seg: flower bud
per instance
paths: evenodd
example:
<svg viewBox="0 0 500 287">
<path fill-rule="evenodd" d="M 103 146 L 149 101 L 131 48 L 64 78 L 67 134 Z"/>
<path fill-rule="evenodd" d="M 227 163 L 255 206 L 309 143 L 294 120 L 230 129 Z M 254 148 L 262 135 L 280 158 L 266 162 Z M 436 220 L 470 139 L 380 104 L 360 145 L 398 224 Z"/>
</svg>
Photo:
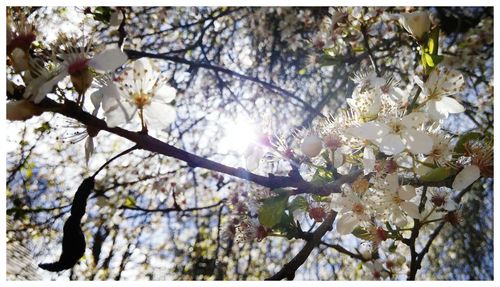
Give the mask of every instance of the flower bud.
<svg viewBox="0 0 500 287">
<path fill-rule="evenodd" d="M 420 12 L 406 13 L 402 13 L 399 20 L 401 25 L 418 40 L 422 40 L 424 35 L 430 30 L 431 23 L 428 12 L 424 11 L 418 11 Z"/>
<path fill-rule="evenodd" d="M 320 138 L 315 135 L 311 135 L 304 138 L 301 145 L 301 149 L 302 153 L 310 158 L 316 157 L 321 151 L 322 149 L 322 142 Z"/>
<path fill-rule="evenodd" d="M 28 56 L 23 50 L 19 48 L 15 48 L 12 52 L 10 56 L 10 57 L 12 61 L 13 67 L 16 73 L 18 73 L 27 70 L 29 67 L 29 63 Z"/>
</svg>

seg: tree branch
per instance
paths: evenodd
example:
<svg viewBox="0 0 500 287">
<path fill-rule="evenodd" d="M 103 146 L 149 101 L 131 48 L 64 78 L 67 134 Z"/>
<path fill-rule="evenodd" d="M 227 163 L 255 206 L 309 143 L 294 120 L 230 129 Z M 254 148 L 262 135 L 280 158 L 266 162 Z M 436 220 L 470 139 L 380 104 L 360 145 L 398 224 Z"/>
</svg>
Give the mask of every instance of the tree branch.
<svg viewBox="0 0 500 287">
<path fill-rule="evenodd" d="M 274 275 L 265 280 L 281 280 L 285 278 L 289 280 L 294 280 L 296 270 L 304 263 L 312 251 L 316 246 L 320 244 L 322 238 L 326 233 L 332 229 L 332 225 L 336 217 L 337 213 L 332 211 L 329 214 L 322 224 L 314 231 L 310 240 L 306 243 L 302 249 L 290 262 L 286 263 L 280 271 Z"/>
<path fill-rule="evenodd" d="M 145 52 L 138 51 L 134 50 L 123 50 L 128 55 L 129 59 L 133 60 L 145 57 L 166 60 L 171 61 L 177 63 L 185 64 L 195 68 L 202 68 L 211 70 L 222 73 L 245 80 L 251 81 L 261 85 L 262 86 L 281 95 L 286 98 L 290 98 L 301 104 L 308 111 L 321 116 L 325 117 L 315 109 L 309 104 L 299 97 L 292 93 L 282 88 L 276 86 L 272 84 L 259 79 L 255 77 L 248 76 L 231 70 L 223 67 L 217 66 L 207 63 L 188 60 L 184 58 L 162 54 L 156 54 Z"/>
<path fill-rule="evenodd" d="M 144 133 L 138 132 L 134 132 L 117 127 L 108 127 L 105 121 L 98 118 L 84 111 L 71 101 L 67 101 L 63 104 L 58 103 L 50 99 L 46 98 L 38 105 L 48 111 L 56 112 L 78 121 L 86 125 L 92 126 L 100 130 L 104 130 L 129 140 L 137 144 L 138 148 L 178 159 L 185 162 L 191 167 L 199 167 L 219 172 L 253 182 L 259 185 L 273 189 L 286 187 L 297 188 L 291 194 L 310 193 L 326 195 L 340 192 L 340 188 L 343 183 L 348 183 L 354 181 L 359 175 L 361 171 L 357 171 L 347 176 L 340 178 L 335 181 L 324 186 L 316 186 L 306 181 L 299 177 L 283 176 L 276 176 L 271 174 L 267 176 L 258 175 L 242 168 L 233 168 L 188 152 L 163 142 Z"/>
</svg>

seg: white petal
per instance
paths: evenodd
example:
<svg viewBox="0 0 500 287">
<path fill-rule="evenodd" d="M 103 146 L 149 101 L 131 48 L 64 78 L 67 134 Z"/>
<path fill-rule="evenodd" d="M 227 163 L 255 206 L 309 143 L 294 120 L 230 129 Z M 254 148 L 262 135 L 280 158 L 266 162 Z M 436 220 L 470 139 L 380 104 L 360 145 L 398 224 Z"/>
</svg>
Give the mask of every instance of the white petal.
<svg viewBox="0 0 500 287">
<path fill-rule="evenodd" d="M 401 152 L 405 149 L 405 146 L 400 136 L 398 135 L 388 134 L 390 135 L 385 135 L 380 143 L 380 151 L 381 151 L 388 155 L 392 155 L 397 154 Z"/>
<path fill-rule="evenodd" d="M 394 192 L 395 193 L 398 191 L 399 187 L 398 174 L 396 173 L 392 173 L 388 175 L 387 175 L 385 179 L 385 180 L 390 191 Z"/>
<path fill-rule="evenodd" d="M 92 114 L 95 116 L 101 104 L 103 97 L 102 91 L 101 90 L 97 90 L 93 92 L 90 97 L 91 99 L 91 101 L 94 107 L 94 111 Z"/>
<path fill-rule="evenodd" d="M 411 127 L 415 128 L 420 126 L 423 123 L 427 121 L 427 116 L 425 113 L 421 112 L 414 112 L 405 116 L 401 119 L 402 124 L 406 126 L 407 127 Z"/>
<path fill-rule="evenodd" d="M 374 153 L 372 148 L 370 147 L 366 147 L 364 148 L 363 157 L 363 161 L 362 159 L 364 169 L 364 173 L 365 175 L 373 171 L 376 162 Z"/>
<path fill-rule="evenodd" d="M 414 187 L 410 185 L 403 185 L 405 186 L 401 186 L 398 193 L 400 198 L 403 200 L 409 200 L 416 196 L 415 187 Z"/>
<path fill-rule="evenodd" d="M 40 87 L 35 93 L 33 99 L 32 99 L 34 103 L 38 103 L 45 98 L 45 97 L 52 89 L 57 83 L 63 79 L 68 75 L 65 69 L 41 86 Z"/>
<path fill-rule="evenodd" d="M 133 70 L 133 74 L 131 75 L 136 83 L 135 82 L 135 86 L 141 87 L 144 92 L 149 93 L 153 87 L 158 78 L 158 76 L 153 70 L 154 67 L 151 60 L 144 58 L 140 58 L 134 62 Z"/>
<path fill-rule="evenodd" d="M 464 80 L 463 76 L 459 71 L 453 70 L 449 71 L 445 69 L 441 71 L 438 83 L 438 88 L 437 93 L 442 96 L 458 94 L 463 88 L 464 84 Z"/>
<path fill-rule="evenodd" d="M 452 185 L 452 188 L 460 191 L 464 189 L 470 185 L 480 177 L 480 168 L 474 165 L 470 165 L 468 166 L 467 166 L 461 171 L 457 174 Z"/>
<path fill-rule="evenodd" d="M 90 66 L 99 71 L 113 71 L 124 64 L 128 59 L 127 55 L 118 48 L 110 49 L 104 51 L 92 58 L 89 62 L 89 66 Z"/>
<path fill-rule="evenodd" d="M 127 102 L 122 103 L 112 98 L 104 97 L 103 104 L 104 107 L 106 102 L 107 109 L 104 110 L 104 114 L 106 118 L 106 122 L 109 127 L 115 127 L 121 124 L 128 122 L 135 114 L 137 110 L 135 106 L 131 105 Z"/>
<path fill-rule="evenodd" d="M 465 111 L 465 108 L 456 100 L 450 97 L 442 97 L 441 100 L 437 101 L 436 104 L 436 109 L 440 112 L 444 114 L 453 113 L 460 113 Z"/>
<path fill-rule="evenodd" d="M 446 200 L 446 201 L 443 207 L 444 207 L 444 209 L 448 211 L 452 211 L 458 209 L 459 205 L 453 200 L 449 199 L 450 200 Z"/>
<path fill-rule="evenodd" d="M 348 132 L 357 137 L 371 140 L 375 140 L 381 138 L 386 135 L 389 131 L 389 129 L 387 125 L 381 123 L 373 122 L 374 121 L 365 123 L 358 127 L 352 127 L 347 129 L 347 133 Z"/>
<path fill-rule="evenodd" d="M 438 69 L 433 69 L 430 74 L 425 84 L 426 87 L 428 87 L 428 89 L 433 91 L 437 88 L 440 77 L 440 70 Z"/>
<path fill-rule="evenodd" d="M 423 81 L 417 76 L 414 76 L 414 81 L 421 89 L 420 97 L 421 95 L 423 98 L 427 98 L 429 96 L 429 92 L 427 87 Z M 431 71 L 431 76 L 429 76 L 429 79 L 432 75 L 432 73 Z"/>
<path fill-rule="evenodd" d="M 391 211 L 390 219 L 400 228 L 405 228 L 408 223 L 407 217 L 400 208 L 393 208 Z"/>
<path fill-rule="evenodd" d="M 448 117 L 448 112 L 438 110 L 437 105 L 437 101 L 435 100 L 430 100 L 426 105 L 426 111 L 434 121 L 438 121 L 442 119 L 444 119 Z"/>
<path fill-rule="evenodd" d="M 162 102 L 164 103 L 168 103 L 172 101 L 175 97 L 177 92 L 176 89 L 170 86 L 166 85 L 163 85 L 156 89 L 154 93 L 154 97 L 158 99 L 157 100 Z"/>
<path fill-rule="evenodd" d="M 351 213 L 348 213 L 343 215 L 340 219 L 338 219 L 336 227 L 339 234 L 343 235 L 350 234 L 354 229 L 359 222 L 357 218 Z"/>
<path fill-rule="evenodd" d="M 262 149 L 258 146 L 251 146 L 247 151 L 246 157 L 245 157 L 247 169 L 252 171 L 257 169 L 259 166 L 260 161 L 264 153 Z"/>
<path fill-rule="evenodd" d="M 425 133 L 408 127 L 404 134 L 404 138 L 406 142 L 406 145 L 410 151 L 414 154 L 428 154 L 432 149 L 433 145 L 433 141 L 431 137 Z"/>
<path fill-rule="evenodd" d="M 174 107 L 168 104 L 159 103 L 154 101 L 145 108 L 144 112 L 147 120 L 148 127 L 152 127 L 154 129 L 162 129 L 166 127 L 175 120 L 176 116 L 176 112 Z"/>
<path fill-rule="evenodd" d="M 409 216 L 416 219 L 420 219 L 421 217 L 421 216 L 418 210 L 418 206 L 414 203 L 412 202 L 404 201 L 400 203 L 400 205 L 401 209 L 406 212 Z"/>
<path fill-rule="evenodd" d="M 90 158 L 94 151 L 94 147 L 93 138 L 89 136 L 88 136 L 86 141 L 85 144 L 85 153 L 86 163 L 88 164 Z"/>
</svg>

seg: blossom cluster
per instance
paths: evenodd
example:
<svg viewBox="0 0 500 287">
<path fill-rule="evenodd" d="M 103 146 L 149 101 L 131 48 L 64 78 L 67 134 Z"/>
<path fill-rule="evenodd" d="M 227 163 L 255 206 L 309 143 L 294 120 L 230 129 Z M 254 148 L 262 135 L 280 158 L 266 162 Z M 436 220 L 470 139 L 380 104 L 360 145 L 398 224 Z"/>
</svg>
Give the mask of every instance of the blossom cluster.
<svg viewBox="0 0 500 287">
<path fill-rule="evenodd" d="M 174 121 L 176 116 L 175 109 L 171 103 L 176 95 L 176 89 L 167 84 L 158 67 L 148 59 L 140 59 L 129 63 L 128 56 L 119 48 L 96 46 L 92 36 L 71 36 L 61 33 L 54 42 L 46 44 L 37 38 L 36 26 L 30 23 L 26 15 L 21 12 L 16 15 L 9 10 L 7 33 L 7 55 L 14 73 L 20 76 L 23 84 L 17 85 L 12 81 L 8 80 L 9 93 L 14 94 L 16 90 L 22 90 L 22 96 L 7 102 L 7 120 L 20 120 L 24 121 L 45 111 L 37 105 L 50 95 L 57 95 L 59 100 L 68 100 L 60 88 L 69 77 L 74 93 L 77 106 L 84 110 L 88 109 L 84 104 L 85 97 L 90 97 L 93 106 L 92 115 L 98 116 L 101 106 L 108 127 L 113 127 L 125 124 L 138 114 L 144 132 L 149 127 L 159 131 Z M 85 147 L 87 162 L 94 149 L 94 139 L 99 131 L 87 125 L 86 130 L 88 135 Z M 119 14 L 113 12 L 111 20 Z M 46 57 L 48 51 L 52 54 Z"/>
<path fill-rule="evenodd" d="M 415 73 L 412 90 L 403 89 L 391 75 L 380 75 L 372 70 L 356 74 L 352 79 L 356 85 L 351 97 L 347 99 L 347 107 L 325 119 L 318 120 L 310 130 L 299 133 L 300 146 L 292 150 L 274 145 L 274 152 L 281 149 L 280 155 L 296 164 L 300 164 L 302 176 L 315 184 L 327 184 L 341 177 L 361 173 L 354 181 L 341 185 L 341 192 L 333 191 L 328 197 L 309 194 L 285 197 L 286 191 L 278 190 L 267 199 L 256 200 L 257 205 L 250 209 L 243 201 L 238 201 L 238 209 L 249 217 L 232 230 L 245 241 L 262 238 L 279 232 L 293 238 L 298 227 L 294 222 L 311 221 L 321 223 L 332 210 L 337 213 L 335 224 L 336 232 L 341 235 L 351 234 L 370 243 L 370 248 L 360 253 L 369 263 L 365 264 L 367 277 L 378 279 L 404 274 L 408 272 L 404 248 L 394 248 L 404 238 L 409 236 L 414 222 L 419 221 L 420 228 L 440 221 L 458 224 L 461 216 L 460 207 L 454 197 L 459 192 L 467 188 L 481 176 L 492 177 L 493 163 L 493 150 L 491 142 L 472 134 L 457 136 L 450 134 L 443 127 L 450 115 L 463 113 L 465 109 L 458 96 L 464 91 L 465 81 L 461 72 L 444 64 L 428 68 L 422 73 Z M 340 48 L 345 18 L 355 16 L 344 11 L 332 10 L 332 17 L 327 23 L 330 28 L 316 35 L 312 42 L 320 48 L 330 44 Z M 419 43 L 425 47 L 431 25 L 428 12 L 401 13 L 399 23 Z M 264 151 L 261 145 L 252 147 L 246 158 L 252 169 L 256 169 Z M 357 18 L 369 19 L 377 15 L 361 15 Z M 382 250 L 386 250 L 386 256 L 380 256 Z M 278 216 L 273 209 L 283 213 Z M 268 217 L 278 217 L 270 221 Z"/>
</svg>

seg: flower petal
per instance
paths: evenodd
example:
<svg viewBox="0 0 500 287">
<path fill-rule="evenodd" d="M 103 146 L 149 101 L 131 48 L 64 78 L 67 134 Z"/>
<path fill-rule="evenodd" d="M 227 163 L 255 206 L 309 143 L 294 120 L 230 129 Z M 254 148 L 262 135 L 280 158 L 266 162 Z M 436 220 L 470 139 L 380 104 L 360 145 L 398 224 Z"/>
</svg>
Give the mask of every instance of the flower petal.
<svg viewBox="0 0 500 287">
<path fill-rule="evenodd" d="M 160 101 L 164 103 L 168 103 L 172 101 L 175 98 L 177 90 L 174 88 L 170 86 L 166 85 L 162 85 L 154 91 L 154 96 L 158 102 L 159 101 Z"/>
<path fill-rule="evenodd" d="M 459 191 L 464 189 L 470 185 L 480 177 L 480 168 L 475 165 L 471 165 L 467 166 L 461 171 L 457 174 L 452 185 L 452 188 Z"/>
<path fill-rule="evenodd" d="M 261 159 L 264 154 L 264 152 L 262 148 L 258 146 L 250 146 L 247 150 L 245 158 L 246 162 L 246 165 L 247 169 L 252 171 L 258 169 L 259 165 Z"/>
<path fill-rule="evenodd" d="M 403 200 L 409 200 L 415 197 L 416 196 L 415 187 L 414 187 L 410 185 L 403 185 L 405 186 L 401 186 L 398 193 L 399 197 Z"/>
<path fill-rule="evenodd" d="M 372 122 L 367 122 L 358 127 L 352 127 L 347 129 L 347 133 L 348 132 L 357 137 L 371 140 L 375 140 L 381 138 L 387 134 L 389 133 L 389 129 L 386 124 L 370 121 Z"/>
<path fill-rule="evenodd" d="M 404 201 L 400 203 L 400 205 L 401 209 L 406 212 L 409 216 L 416 219 L 420 219 L 421 217 L 421 216 L 418 210 L 418 206 L 414 203 L 412 202 Z"/>
<path fill-rule="evenodd" d="M 459 93 L 463 88 L 465 82 L 463 76 L 459 71 L 455 70 L 450 71 L 446 69 L 442 69 L 439 77 L 437 94 L 442 96 L 453 95 Z"/>
<path fill-rule="evenodd" d="M 342 216 L 342 217 L 338 219 L 336 227 L 339 234 L 343 235 L 350 234 L 354 229 L 359 222 L 357 218 L 351 213 L 347 213 Z"/>
<path fill-rule="evenodd" d="M 34 93 L 32 100 L 34 103 L 38 103 L 42 101 L 45 97 L 52 89 L 57 83 L 63 79 L 68 75 L 66 70 L 63 70 L 55 76 L 44 84 L 40 86 L 40 88 L 36 91 Z"/>
<path fill-rule="evenodd" d="M 411 128 L 408 128 L 404 134 L 404 138 L 406 142 L 406 145 L 410 151 L 414 154 L 428 154 L 432 149 L 433 145 L 433 141 L 431 137 L 425 133 Z"/>
<path fill-rule="evenodd" d="M 427 116 L 425 113 L 421 112 L 414 112 L 405 116 L 401 119 L 402 124 L 409 128 L 416 128 L 420 126 L 423 123 L 427 121 Z"/>
<path fill-rule="evenodd" d="M 363 161 L 364 173 L 365 175 L 373 171 L 376 161 L 374 153 L 372 148 L 370 147 L 365 147 L 364 149 L 362 163 Z"/>
<path fill-rule="evenodd" d="M 389 134 L 390 135 L 385 135 L 380 143 L 380 151 L 381 151 L 388 155 L 392 155 L 397 154 L 401 152 L 405 149 L 405 145 L 399 135 Z"/>
<path fill-rule="evenodd" d="M 151 104 L 145 107 L 145 114 L 147 121 L 148 126 L 154 128 L 162 129 L 166 127 L 175 120 L 176 116 L 176 112 L 174 107 L 168 104 L 159 103 L 153 100 Z"/>
<path fill-rule="evenodd" d="M 113 49 L 109 49 L 102 52 L 94 57 L 89 61 L 89 65 L 95 69 L 99 71 L 113 71 L 124 64 L 128 59 L 127 55 L 122 51 L 118 47 Z"/>
<path fill-rule="evenodd" d="M 436 104 L 436 109 L 440 112 L 444 114 L 453 113 L 460 113 L 465 111 L 465 110 L 464 106 L 459 103 L 458 101 L 453 98 L 449 97 L 442 97 L 441 100 L 437 101 Z"/>
<path fill-rule="evenodd" d="M 398 191 L 399 187 L 398 174 L 396 173 L 392 173 L 388 175 L 387 175 L 385 179 L 387 185 L 390 191 L 394 192 L 395 193 Z"/>
<path fill-rule="evenodd" d="M 86 141 L 85 144 L 85 155 L 87 166 L 89 161 L 89 160 L 94 151 L 94 147 L 93 138 L 89 136 L 88 136 Z"/>
</svg>

